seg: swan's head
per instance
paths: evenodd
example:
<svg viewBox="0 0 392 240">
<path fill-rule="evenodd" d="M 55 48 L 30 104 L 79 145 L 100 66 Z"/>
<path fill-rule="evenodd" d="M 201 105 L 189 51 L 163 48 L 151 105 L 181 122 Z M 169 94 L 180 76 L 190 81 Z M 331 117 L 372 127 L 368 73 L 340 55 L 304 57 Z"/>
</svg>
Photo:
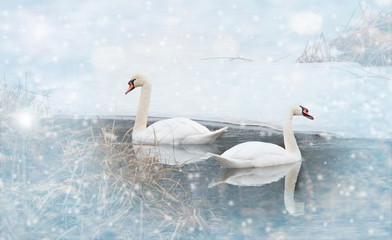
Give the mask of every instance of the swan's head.
<svg viewBox="0 0 392 240">
<path fill-rule="evenodd" d="M 303 116 L 309 119 L 314 120 L 314 117 L 309 114 L 309 110 L 306 108 L 300 105 L 293 108 L 293 115 L 302 116 Z"/>
<path fill-rule="evenodd" d="M 132 76 L 130 81 L 128 83 L 129 87 L 125 93 L 126 94 L 133 90 L 134 89 L 138 87 L 143 86 L 147 79 L 143 74 L 137 74 L 133 76 Z"/>
</svg>

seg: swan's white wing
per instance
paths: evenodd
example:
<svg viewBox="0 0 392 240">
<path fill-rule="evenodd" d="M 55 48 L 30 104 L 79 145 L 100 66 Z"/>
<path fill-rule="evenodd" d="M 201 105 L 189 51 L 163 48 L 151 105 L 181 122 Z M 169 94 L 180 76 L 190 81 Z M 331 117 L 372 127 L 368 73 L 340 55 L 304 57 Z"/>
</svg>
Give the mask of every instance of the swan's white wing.
<svg viewBox="0 0 392 240">
<path fill-rule="evenodd" d="M 283 148 L 277 145 L 269 143 L 259 142 L 244 142 L 246 143 L 239 144 L 224 152 L 221 156 L 213 155 L 224 167 L 233 168 L 261 167 L 271 166 L 290 163 L 300 160 L 295 155 L 291 154 Z"/>
<path fill-rule="evenodd" d="M 229 149 L 222 154 L 222 157 L 228 157 L 238 159 L 249 160 L 256 159 L 262 155 L 274 155 L 285 156 L 290 154 L 283 148 L 277 145 L 269 143 L 259 142 L 254 141 L 252 142 L 247 142 L 239 144 Z"/>
<path fill-rule="evenodd" d="M 189 136 L 210 133 L 208 129 L 202 125 L 196 122 L 186 118 L 174 118 L 158 121 L 151 125 L 144 131 L 143 136 L 145 142 L 157 142 L 161 144 L 176 144 L 181 143 L 182 140 Z"/>
</svg>

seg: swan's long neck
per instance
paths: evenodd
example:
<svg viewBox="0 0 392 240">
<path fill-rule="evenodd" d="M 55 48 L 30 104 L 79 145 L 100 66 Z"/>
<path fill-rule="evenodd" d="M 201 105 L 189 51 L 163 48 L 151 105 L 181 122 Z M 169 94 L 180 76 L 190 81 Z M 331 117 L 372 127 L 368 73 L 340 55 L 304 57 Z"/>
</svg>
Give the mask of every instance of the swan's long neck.
<svg viewBox="0 0 392 240">
<path fill-rule="evenodd" d="M 294 134 L 292 123 L 293 114 L 291 112 L 288 117 L 283 126 L 283 130 L 284 140 L 285 149 L 289 152 L 293 154 L 295 154 L 301 158 L 301 154 L 296 141 Z"/>
<path fill-rule="evenodd" d="M 133 131 L 136 132 L 141 132 L 145 130 L 147 126 L 148 111 L 150 102 L 151 90 L 151 83 L 147 80 L 145 80 L 144 84 L 143 84 L 140 96 L 139 101 L 138 109 L 134 126 Z"/>
</svg>

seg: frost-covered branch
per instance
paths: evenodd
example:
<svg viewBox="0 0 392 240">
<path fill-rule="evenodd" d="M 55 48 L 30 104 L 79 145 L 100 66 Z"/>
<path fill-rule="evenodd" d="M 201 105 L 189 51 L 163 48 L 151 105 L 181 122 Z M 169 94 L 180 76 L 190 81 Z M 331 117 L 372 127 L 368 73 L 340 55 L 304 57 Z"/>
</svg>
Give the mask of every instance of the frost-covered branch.
<svg viewBox="0 0 392 240">
<path fill-rule="evenodd" d="M 231 61 L 236 60 L 240 60 L 252 62 L 254 60 L 252 59 L 240 56 L 236 56 L 238 57 L 213 57 L 203 58 L 199 60 L 205 60 L 220 59 L 227 59 Z"/>
</svg>

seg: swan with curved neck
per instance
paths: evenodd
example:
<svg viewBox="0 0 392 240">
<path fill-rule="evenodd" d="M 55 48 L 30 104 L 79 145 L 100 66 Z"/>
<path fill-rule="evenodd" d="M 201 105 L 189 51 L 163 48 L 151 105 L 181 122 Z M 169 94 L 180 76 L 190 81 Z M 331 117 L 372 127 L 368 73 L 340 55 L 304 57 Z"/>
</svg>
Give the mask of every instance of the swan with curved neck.
<svg viewBox="0 0 392 240">
<path fill-rule="evenodd" d="M 144 74 L 135 74 L 128 83 L 129 87 L 125 93 L 126 94 L 138 87 L 142 88 L 139 100 L 139 104 L 133 129 L 132 139 L 134 143 L 157 144 L 155 143 L 164 144 L 209 144 L 216 140 L 227 128 L 227 127 L 222 128 L 215 131 L 210 131 L 204 126 L 196 122 L 186 118 L 175 118 L 158 121 L 147 127 L 148 111 L 150 103 L 152 85 L 149 79 Z"/>
<path fill-rule="evenodd" d="M 293 130 L 292 121 L 293 116 L 303 116 L 313 120 L 314 118 L 308 113 L 308 109 L 302 106 L 293 107 L 284 123 L 283 128 L 284 141 L 285 149 L 277 145 L 269 143 L 252 141 L 253 142 L 247 142 L 236 145 L 226 151 L 221 155 L 211 154 L 223 167 L 230 168 L 238 168 L 261 167 L 271 166 L 285 164 L 295 162 L 301 160 L 301 154 L 296 141 Z"/>
</svg>

